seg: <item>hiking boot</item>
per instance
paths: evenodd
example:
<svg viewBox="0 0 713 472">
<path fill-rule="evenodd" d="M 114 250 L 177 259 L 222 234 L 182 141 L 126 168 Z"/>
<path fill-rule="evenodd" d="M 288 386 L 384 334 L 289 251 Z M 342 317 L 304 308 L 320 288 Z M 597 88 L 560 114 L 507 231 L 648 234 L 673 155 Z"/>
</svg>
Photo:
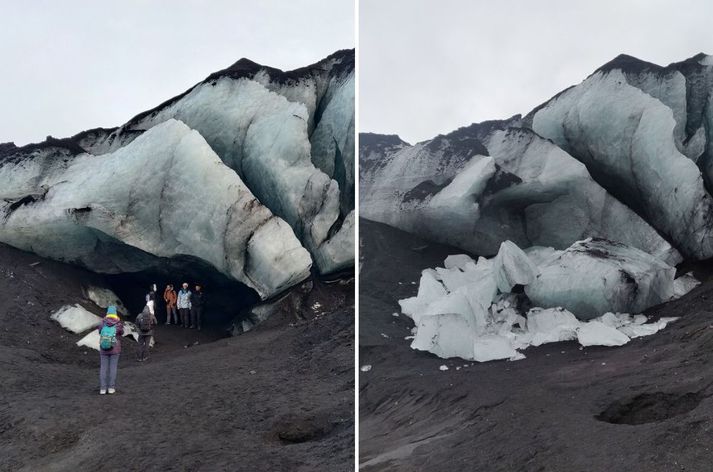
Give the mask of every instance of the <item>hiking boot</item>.
<svg viewBox="0 0 713 472">
<path fill-rule="evenodd" d="M 109 388 L 108 390 L 108 394 L 113 394 L 117 391 L 113 388 Z"/>
<path fill-rule="evenodd" d="M 101 395 L 105 395 L 107 393 L 106 389 L 100 389 L 99 394 Z"/>
</svg>

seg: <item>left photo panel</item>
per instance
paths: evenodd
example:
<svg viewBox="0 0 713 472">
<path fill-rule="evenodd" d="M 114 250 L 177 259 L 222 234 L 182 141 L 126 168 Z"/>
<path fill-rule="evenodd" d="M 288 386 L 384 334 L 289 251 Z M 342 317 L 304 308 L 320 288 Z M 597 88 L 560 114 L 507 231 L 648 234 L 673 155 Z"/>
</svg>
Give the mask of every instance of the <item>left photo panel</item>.
<svg viewBox="0 0 713 472">
<path fill-rule="evenodd" d="M 353 0 L 276 2 L 223 1 L 127 2 L 0 2 L 5 25 L 0 32 L 0 53 L 5 67 L 0 81 L 0 293 L 0 470 L 5 471 L 167 470 L 184 471 L 353 471 L 355 447 L 354 341 L 355 331 L 355 22 Z"/>
</svg>

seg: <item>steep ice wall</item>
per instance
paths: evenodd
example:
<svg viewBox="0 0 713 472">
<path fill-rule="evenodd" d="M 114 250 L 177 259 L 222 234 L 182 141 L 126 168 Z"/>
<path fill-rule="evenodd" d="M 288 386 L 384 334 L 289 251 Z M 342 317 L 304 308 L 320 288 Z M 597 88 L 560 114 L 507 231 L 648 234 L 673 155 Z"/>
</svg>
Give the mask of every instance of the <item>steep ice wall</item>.
<svg viewBox="0 0 713 472">
<path fill-rule="evenodd" d="M 599 68 L 597 72 L 607 73 L 614 70 L 620 71 L 628 83 L 660 101 L 671 109 L 675 121 L 674 134 L 676 145 L 680 152 L 696 162 L 700 161 L 699 166 L 705 170 L 711 158 L 709 145 L 711 138 L 711 117 L 709 105 L 713 91 L 713 66 L 708 55 L 699 54 L 686 60 L 663 67 L 626 55 L 621 55 Z"/>
<path fill-rule="evenodd" d="M 234 171 L 224 165 L 199 133 L 178 120 L 168 119 L 114 152 L 98 156 L 85 153 L 76 155 L 55 149 L 30 150 L 0 162 L 0 241 L 54 259 L 78 263 L 98 272 L 110 273 L 131 272 L 153 268 L 166 259 L 192 257 L 209 264 L 220 272 L 255 289 L 263 297 L 269 297 L 309 276 L 311 260 L 289 226 L 259 202 Z"/>
<path fill-rule="evenodd" d="M 122 127 L 121 132 L 146 129 L 169 118 L 178 118 L 199 131 L 224 162 L 237 171 L 256 196 L 277 215 L 285 219 L 313 255 L 321 272 L 327 273 L 353 265 L 353 247 L 344 254 L 335 253 L 336 248 L 346 248 L 342 243 L 329 243 L 332 236 L 342 241 L 354 237 L 344 233 L 353 229 L 341 226 L 354 206 L 354 120 L 354 51 L 341 51 L 312 66 L 285 73 L 244 59 L 227 69 L 215 73 L 186 93 L 159 107 L 136 117 Z"/>
<path fill-rule="evenodd" d="M 691 106 L 682 99 L 681 73 L 673 72 L 660 79 L 644 80 L 639 73 L 633 78 L 617 68 L 596 73 L 579 85 L 562 93 L 532 113 L 531 120 L 534 131 L 554 142 L 586 165 L 593 177 L 611 193 L 632 208 L 677 247 L 685 256 L 701 259 L 713 256 L 713 211 L 711 198 L 706 189 L 701 171 L 692 159 L 681 153 L 677 144 L 683 135 L 684 124 L 688 124 L 683 110 Z M 696 130 L 690 139 L 702 139 Z M 630 85 L 629 79 L 640 88 Z M 641 90 L 656 94 L 657 98 Z"/>
<path fill-rule="evenodd" d="M 355 178 L 354 171 L 355 159 L 354 155 L 355 143 L 354 103 L 355 95 L 355 77 L 353 72 L 345 78 L 332 78 L 321 104 L 321 116 L 315 128 L 310 137 L 312 161 L 314 165 L 330 177 L 336 180 L 341 191 L 341 198 L 340 202 L 342 214 L 347 214 L 354 209 L 354 196 Z"/>
</svg>

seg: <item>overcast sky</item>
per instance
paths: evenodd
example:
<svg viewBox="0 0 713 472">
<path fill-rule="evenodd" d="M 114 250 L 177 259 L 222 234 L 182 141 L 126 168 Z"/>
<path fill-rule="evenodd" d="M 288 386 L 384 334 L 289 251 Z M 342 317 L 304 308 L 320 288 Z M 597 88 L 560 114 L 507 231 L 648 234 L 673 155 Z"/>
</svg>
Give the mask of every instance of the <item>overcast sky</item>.
<svg viewBox="0 0 713 472">
<path fill-rule="evenodd" d="M 292 69 L 313 63 L 337 50 L 354 47 L 354 0 L 163 0 L 123 0 L 119 1 L 71 0 L 0 0 L 0 61 L 0 142 L 14 141 L 18 145 L 45 140 L 45 136 L 66 137 L 88 128 L 117 126 L 139 113 L 177 95 L 215 71 L 227 67 L 242 57 L 282 69 Z"/>
<path fill-rule="evenodd" d="M 713 55 L 713 2 L 706 0 L 601 0 L 594 1 L 555 0 L 360 0 L 360 130 L 399 135 L 412 144 L 475 122 L 508 117 L 517 113 L 526 113 L 567 86 L 580 82 L 597 68 L 623 52 L 663 66 L 703 52 Z"/>
</svg>

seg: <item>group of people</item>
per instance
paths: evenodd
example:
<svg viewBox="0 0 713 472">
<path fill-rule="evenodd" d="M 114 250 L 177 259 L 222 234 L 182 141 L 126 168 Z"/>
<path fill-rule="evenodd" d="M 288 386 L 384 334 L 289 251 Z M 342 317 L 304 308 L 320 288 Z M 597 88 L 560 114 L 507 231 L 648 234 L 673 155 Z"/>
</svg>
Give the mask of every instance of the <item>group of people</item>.
<svg viewBox="0 0 713 472">
<path fill-rule="evenodd" d="M 179 324 L 179 314 L 180 316 L 180 324 L 185 328 L 200 330 L 203 310 L 205 302 L 204 295 L 201 284 L 196 284 L 194 291 L 190 291 L 188 283 L 184 282 L 177 294 L 172 284 L 168 284 L 165 288 L 163 298 L 166 305 L 166 313 L 167 317 L 166 324 L 170 326 L 172 318 L 175 324 Z"/>
<path fill-rule="evenodd" d="M 100 395 L 116 393 L 115 387 L 119 358 L 121 351 L 121 344 L 120 339 L 124 332 L 124 326 L 118 315 L 116 306 L 108 306 L 106 315 L 98 329 L 100 339 L 99 343 L 100 359 Z M 195 291 L 190 291 L 188 283 L 184 282 L 177 294 L 171 283 L 166 286 L 163 296 L 166 308 L 166 325 L 170 325 L 172 318 L 175 325 L 181 324 L 185 328 L 200 330 L 205 299 L 201 284 L 195 284 Z M 155 314 L 156 308 L 156 285 L 152 285 L 146 297 L 146 303 L 142 311 L 136 318 L 135 323 L 138 330 L 138 339 L 139 349 L 137 361 L 142 362 L 147 359 L 155 327 L 159 324 Z"/>
</svg>

